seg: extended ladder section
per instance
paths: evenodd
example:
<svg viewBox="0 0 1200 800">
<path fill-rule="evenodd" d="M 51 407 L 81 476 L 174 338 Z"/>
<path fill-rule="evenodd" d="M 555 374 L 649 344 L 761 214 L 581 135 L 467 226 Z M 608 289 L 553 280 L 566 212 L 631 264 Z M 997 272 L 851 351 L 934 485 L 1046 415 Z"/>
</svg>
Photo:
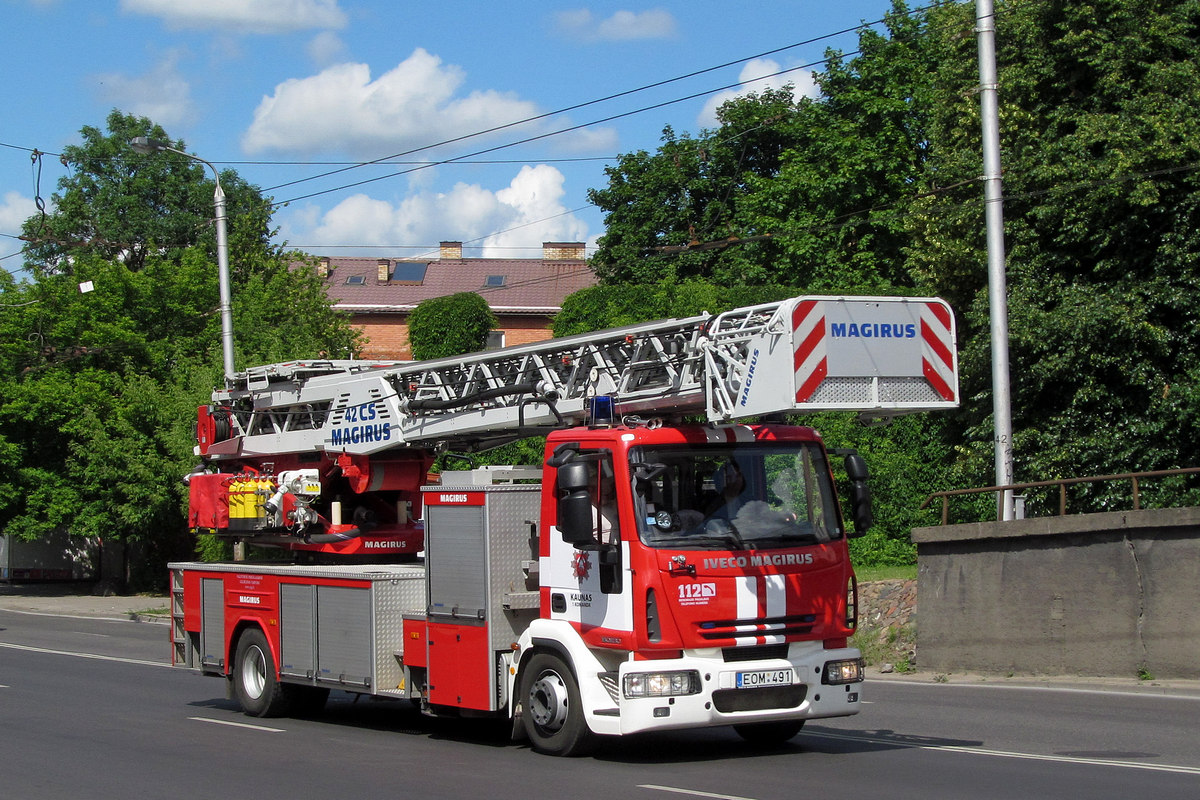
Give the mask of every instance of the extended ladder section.
<svg viewBox="0 0 1200 800">
<path fill-rule="evenodd" d="M 616 418 L 703 415 L 715 422 L 793 412 L 840 409 L 875 417 L 954 407 L 959 403 L 954 318 L 945 302 L 931 298 L 800 297 L 719 314 L 653 322 L 451 358 L 417 362 L 303 361 L 262 366 L 237 374 L 200 416 L 200 453 L 214 457 L 249 457 L 320 450 L 362 455 L 397 447 L 478 449 L 562 426 L 589 422 L 594 398 L 609 398 Z"/>
</svg>

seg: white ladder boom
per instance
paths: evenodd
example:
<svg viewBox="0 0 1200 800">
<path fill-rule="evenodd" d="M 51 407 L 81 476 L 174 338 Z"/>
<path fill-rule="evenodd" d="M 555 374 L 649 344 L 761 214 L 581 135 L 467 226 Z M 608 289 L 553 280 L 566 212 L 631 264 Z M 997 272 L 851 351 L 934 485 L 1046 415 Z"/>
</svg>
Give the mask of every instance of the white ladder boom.
<svg viewBox="0 0 1200 800">
<path fill-rule="evenodd" d="M 806 410 L 845 409 L 879 417 L 958 405 L 957 363 L 953 315 L 943 301 L 931 298 L 799 297 L 722 313 L 646 323 L 450 358 L 418 362 L 296 361 L 253 368 L 237 374 L 213 395 L 214 412 L 227 414 L 228 430 L 207 451 L 212 456 L 243 457 L 318 450 L 364 454 L 401 446 L 477 449 L 587 420 L 590 398 L 610 395 L 617 416 L 702 414 L 714 422 Z"/>
</svg>

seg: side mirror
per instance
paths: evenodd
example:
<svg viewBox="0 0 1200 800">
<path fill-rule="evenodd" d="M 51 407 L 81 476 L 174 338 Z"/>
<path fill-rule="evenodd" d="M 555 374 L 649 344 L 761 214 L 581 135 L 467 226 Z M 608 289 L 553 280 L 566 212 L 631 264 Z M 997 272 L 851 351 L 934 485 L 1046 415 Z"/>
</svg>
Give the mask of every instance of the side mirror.
<svg viewBox="0 0 1200 800">
<path fill-rule="evenodd" d="M 856 482 L 868 480 L 868 468 L 866 463 L 862 456 L 856 452 L 851 452 L 845 456 L 844 462 L 846 471 L 851 481 Z"/>
<path fill-rule="evenodd" d="M 558 502 L 558 527 L 565 542 L 579 547 L 596 544 L 594 531 L 593 506 L 589 490 L 589 470 L 586 462 L 572 461 L 558 467 L 557 474 L 559 495 Z"/>
<path fill-rule="evenodd" d="M 853 526 L 853 536 L 863 536 L 873 524 L 873 516 L 871 495 L 868 483 L 868 470 L 865 460 L 857 453 L 851 453 L 845 457 L 845 468 L 851 482 L 850 489 L 850 503 Z"/>
</svg>

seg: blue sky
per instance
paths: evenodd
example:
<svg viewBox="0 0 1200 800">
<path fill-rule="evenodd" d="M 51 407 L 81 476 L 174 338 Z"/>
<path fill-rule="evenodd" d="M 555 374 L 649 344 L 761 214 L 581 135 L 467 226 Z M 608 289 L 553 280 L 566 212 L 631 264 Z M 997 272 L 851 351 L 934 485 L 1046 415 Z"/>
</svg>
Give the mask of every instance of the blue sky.
<svg viewBox="0 0 1200 800">
<path fill-rule="evenodd" d="M 620 153 L 657 148 L 664 125 L 692 134 L 714 123 L 713 110 L 734 84 L 783 70 L 792 70 L 735 91 L 792 83 L 798 92 L 812 92 L 810 69 L 829 47 L 852 52 L 858 40 L 854 32 L 801 44 L 884 16 L 891 0 L 688 2 L 394 2 L 387 0 L 0 0 L 0 37 L 9 67 L 0 95 L 5 112 L 0 128 L 0 256 L 8 270 L 20 269 L 20 224 L 35 211 L 35 196 L 48 200 L 66 170 L 56 156 L 88 124 L 102 129 L 110 109 L 151 117 L 194 154 L 238 173 L 277 201 L 292 201 L 275 215 L 287 244 L 321 255 L 424 256 L 445 239 L 466 242 L 466 255 L 536 256 L 543 241 L 593 241 L 603 233 L 603 215 L 587 203 L 587 189 L 605 186 L 604 168 Z M 731 62 L 737 63 L 694 77 L 561 113 L 554 112 Z M 471 135 L 543 114 L 541 119 L 478 136 Z M 388 164 L 352 165 L 404 153 Z M 41 150 L 40 177 L 30 154 Z"/>
</svg>

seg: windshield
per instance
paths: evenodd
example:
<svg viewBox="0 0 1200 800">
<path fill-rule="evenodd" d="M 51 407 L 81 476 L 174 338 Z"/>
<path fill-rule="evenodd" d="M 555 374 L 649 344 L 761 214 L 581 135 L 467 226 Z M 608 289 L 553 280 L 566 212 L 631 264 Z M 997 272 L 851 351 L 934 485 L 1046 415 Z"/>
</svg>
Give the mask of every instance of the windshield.
<svg viewBox="0 0 1200 800">
<path fill-rule="evenodd" d="M 651 547 L 690 549 L 777 549 L 826 542 L 842 536 L 829 474 L 819 446 L 800 442 L 726 446 L 638 448 L 633 455 L 632 473 L 639 520 L 639 537 Z"/>
</svg>

